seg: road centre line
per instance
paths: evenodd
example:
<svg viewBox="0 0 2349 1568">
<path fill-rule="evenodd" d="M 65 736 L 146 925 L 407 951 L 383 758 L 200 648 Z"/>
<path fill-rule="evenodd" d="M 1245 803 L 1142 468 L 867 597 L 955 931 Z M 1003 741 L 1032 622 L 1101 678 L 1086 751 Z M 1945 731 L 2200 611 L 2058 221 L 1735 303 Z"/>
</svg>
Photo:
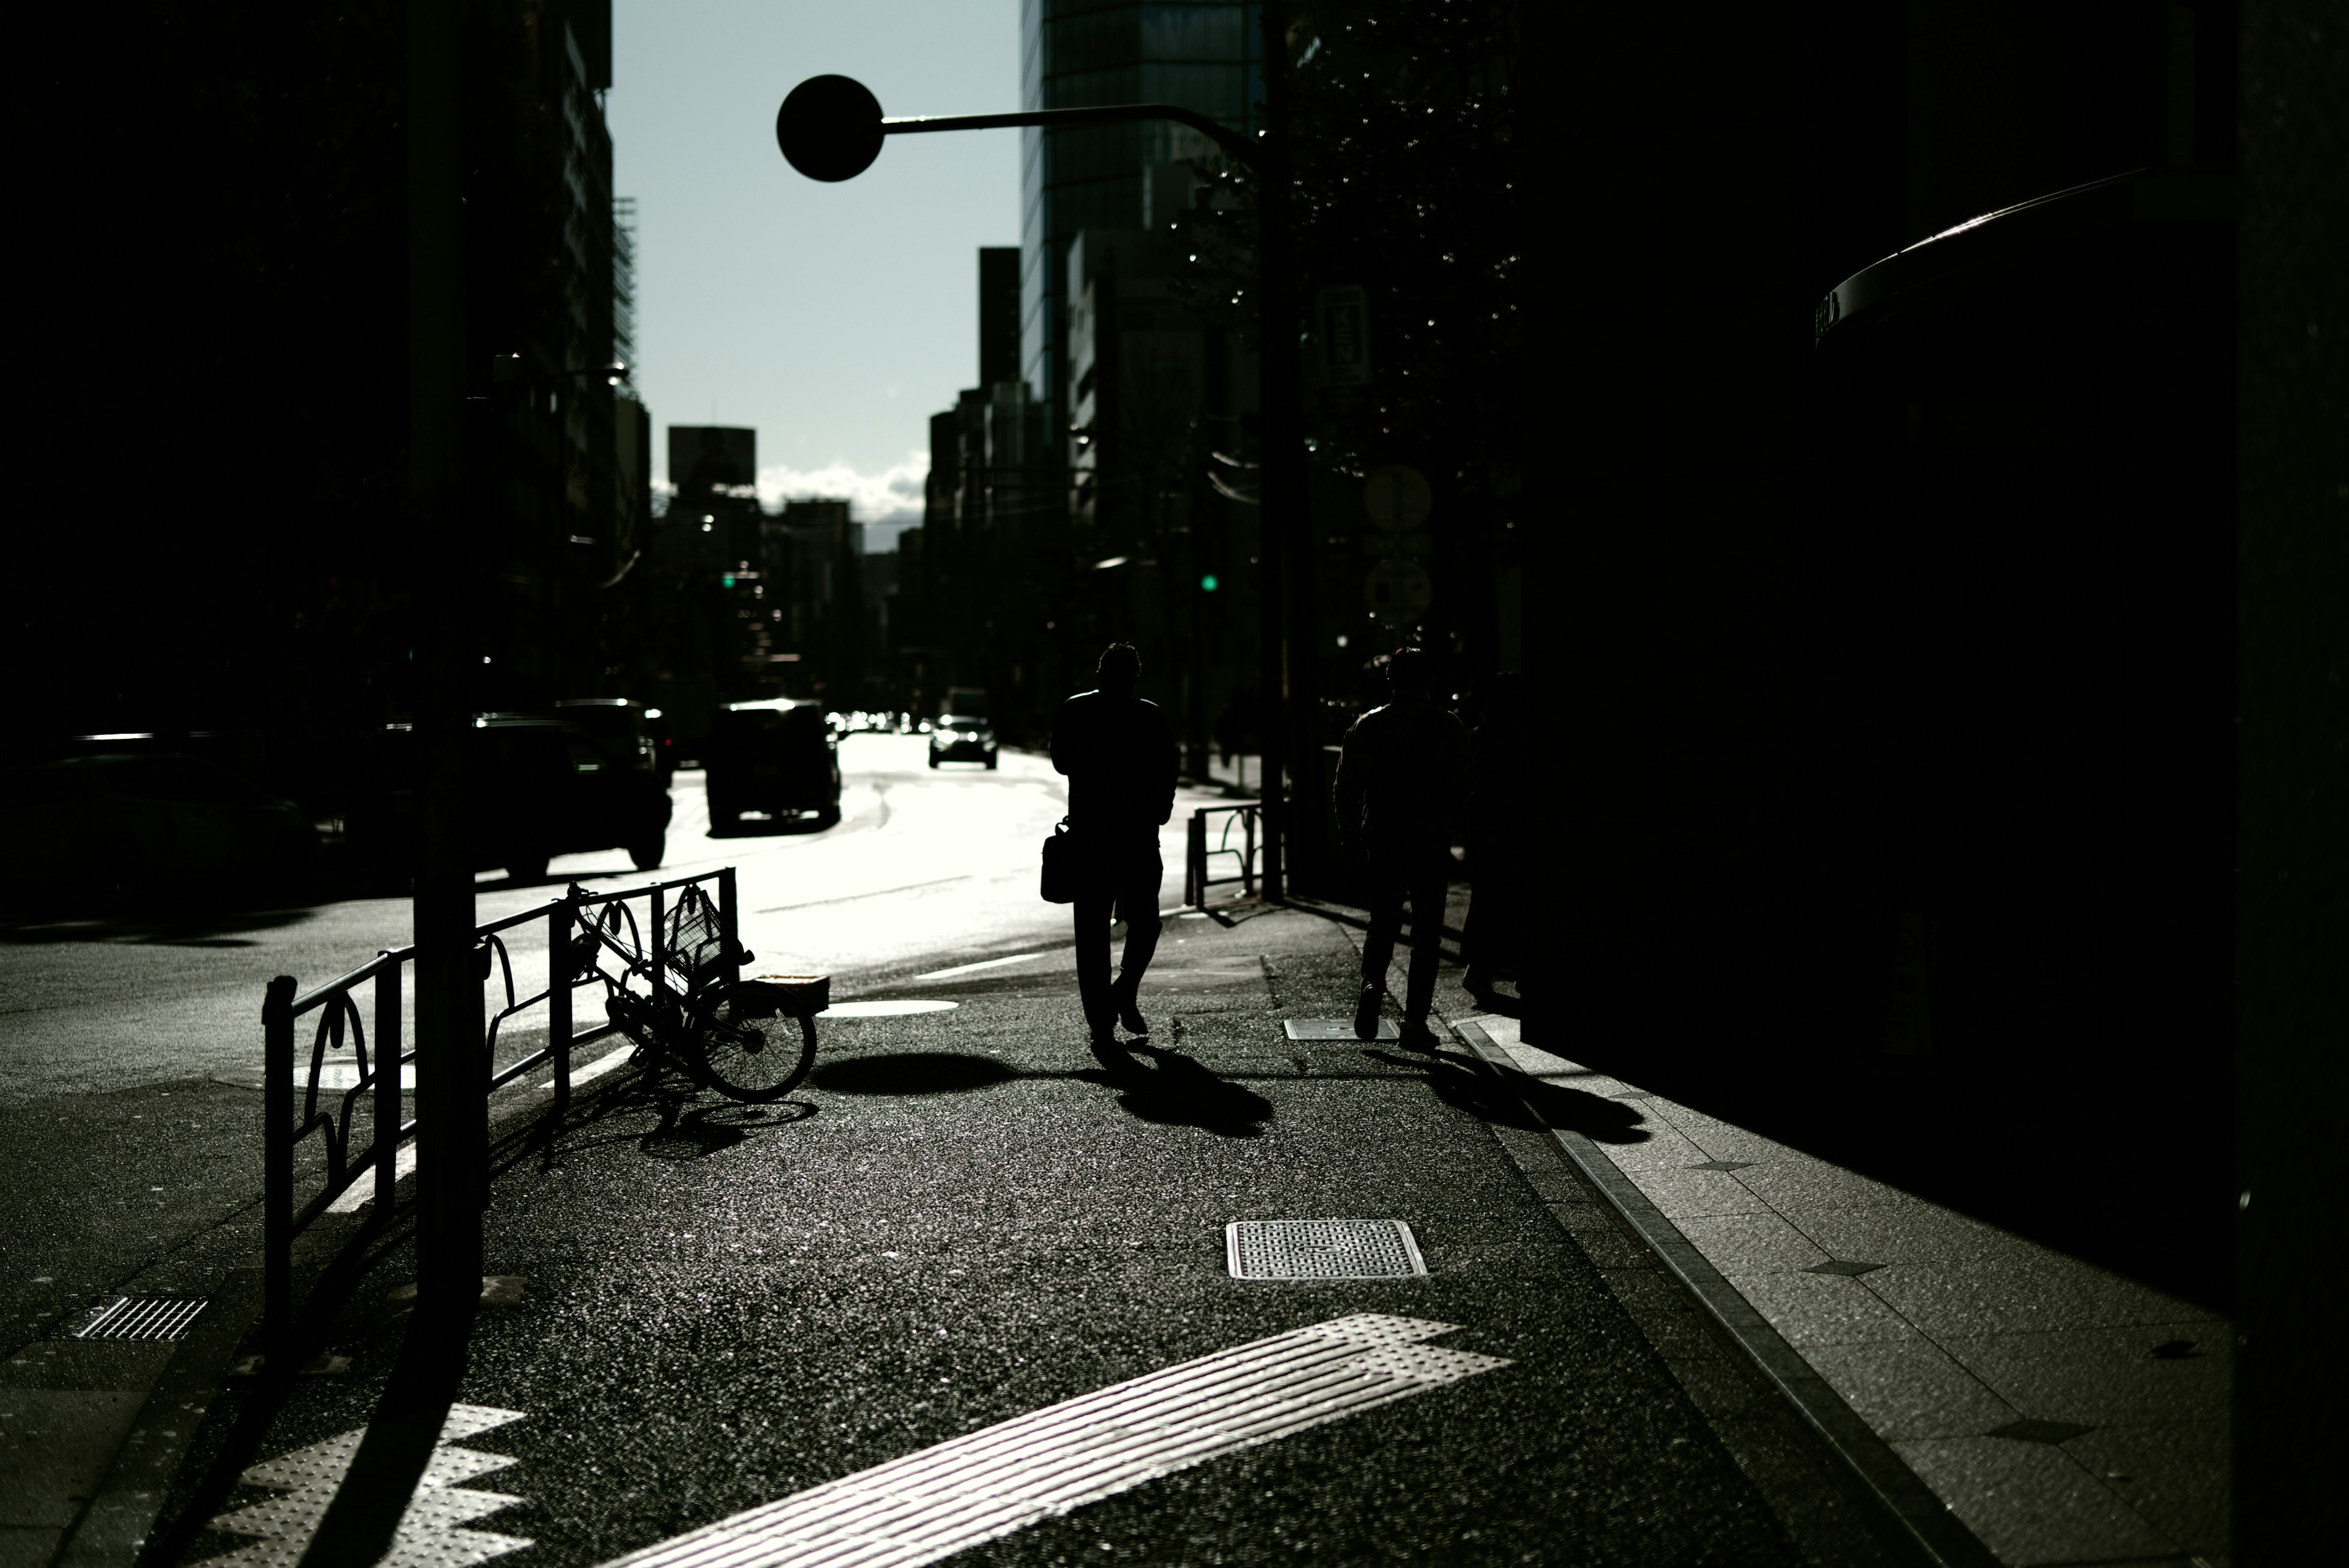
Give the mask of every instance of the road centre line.
<svg viewBox="0 0 2349 1568">
<path fill-rule="evenodd" d="M 1421 1343 L 1456 1329 L 1454 1324 L 1369 1314 L 1342 1317 L 1200 1357 L 1009 1420 L 739 1514 L 615 1560 L 607 1568 L 797 1568 L 866 1562 L 915 1568 L 1187 1468 L 1509 1365 L 1508 1360 Z"/>
<path fill-rule="evenodd" d="M 978 874 L 973 873 L 892 888 L 807 901 L 802 903 L 761 909 L 751 912 L 760 915 L 773 914 L 833 904 L 856 901 L 977 878 Z"/>
<path fill-rule="evenodd" d="M 1046 952 L 1037 951 L 1012 955 L 969 963 L 914 975 L 912 979 L 917 981 L 926 981 L 948 978 L 1026 961 L 1048 956 Z"/>
</svg>

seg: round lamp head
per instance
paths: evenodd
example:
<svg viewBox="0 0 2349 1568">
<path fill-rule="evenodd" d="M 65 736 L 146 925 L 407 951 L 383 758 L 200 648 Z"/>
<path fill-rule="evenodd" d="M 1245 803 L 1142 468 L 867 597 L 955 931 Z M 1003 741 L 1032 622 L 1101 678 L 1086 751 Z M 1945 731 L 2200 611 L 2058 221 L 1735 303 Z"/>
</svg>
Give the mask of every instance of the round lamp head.
<svg viewBox="0 0 2349 1568">
<path fill-rule="evenodd" d="M 884 139 L 881 108 L 874 95 L 859 82 L 837 74 L 811 77 L 792 90 L 781 105 L 776 119 L 776 141 L 786 159 L 802 176 L 833 183 L 855 177 L 874 162 Z"/>
</svg>

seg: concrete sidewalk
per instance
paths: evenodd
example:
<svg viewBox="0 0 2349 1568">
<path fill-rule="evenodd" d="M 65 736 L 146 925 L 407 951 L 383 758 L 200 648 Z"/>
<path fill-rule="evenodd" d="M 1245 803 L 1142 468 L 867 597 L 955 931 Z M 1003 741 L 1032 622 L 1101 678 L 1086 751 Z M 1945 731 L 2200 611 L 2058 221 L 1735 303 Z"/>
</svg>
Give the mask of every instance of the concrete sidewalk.
<svg viewBox="0 0 2349 1568">
<path fill-rule="evenodd" d="M 2008 1568 L 2226 1563 L 2230 1544 L 2230 1323 L 2207 1310 L 1546 1051 L 1519 1044 L 1516 1018 L 1481 1013 L 1448 961 L 1436 1003 L 1457 1035 L 1495 1069 L 1522 1075 L 1558 1145 L 1728 1333 L 1858 1468 L 1878 1477 L 1891 1506 L 1921 1514 L 1936 1502 Z M 1576 1106 L 1596 1102 L 1635 1109 L 1644 1138 L 1602 1140 L 1574 1126 Z M 1389 989 L 1400 997 L 1407 953 L 1397 951 Z M 1447 922 L 1460 928 L 1467 899 L 1457 888 Z"/>
<path fill-rule="evenodd" d="M 1139 1133 L 1187 1139 L 1176 1187 L 1099 1195 L 1096 1210 L 1006 1168 L 1003 1290 L 1051 1303 L 1086 1284 L 1183 1323 L 1229 1315 L 1195 1251 L 1214 1227 L 1171 1196 L 1207 1182 L 1216 1214 L 1390 1211 L 1413 1219 L 1441 1292 L 1485 1292 L 1495 1245 L 1552 1273 L 1579 1332 L 1627 1317 L 1640 1353 L 1670 1376 L 1640 1397 L 1690 1401 L 1762 1509 L 1810 1563 L 2224 1563 L 2229 1325 L 2206 1313 L 1516 1040 L 1513 1020 L 1478 1013 L 1448 958 L 1437 1003 L 1458 1043 L 1426 1059 L 1371 1044 L 1288 1041 L 1284 1018 L 1345 1012 L 1362 911 L 1239 904 L 1172 919 L 1143 1003 L 1164 1034 L 1105 1129 L 1089 1107 L 1107 1085 L 1083 1051 L 1066 947 L 874 985 L 871 996 L 937 997 L 948 1009 L 827 1024 L 814 1121 L 789 1134 L 703 1111 L 652 1110 L 625 1074 L 602 1080 L 539 1166 L 502 1177 L 492 1269 L 610 1303 L 625 1282 L 591 1283 L 602 1254 L 624 1261 L 670 1220 L 693 1231 L 694 1190 L 618 1168 L 596 1178 L 609 1217 L 591 1247 L 558 1238 L 580 1220 L 567 1186 L 626 1144 L 655 1172 L 726 1171 L 767 1146 L 799 1149 L 783 1231 L 808 1263 L 841 1269 L 842 1301 L 885 1302 L 933 1246 L 960 1291 L 970 1242 L 918 1213 L 911 1232 L 859 1204 L 860 1148 L 981 1155 L 991 1142 L 921 1108 L 1015 1094 L 1079 1141 L 1066 1154 L 1038 1148 L 1063 1181 L 1096 1186 L 1133 1158 L 1107 1154 Z M 8 1436 L 0 1567 L 125 1568 L 200 1417 L 216 1436 L 244 1395 L 214 1396 L 245 1318 L 229 1291 L 194 1344 L 130 1346 L 74 1341 L 62 1323 L 0 1376 L 0 1427 Z M 397 1341 L 376 1293 L 354 1303 L 336 1349 L 356 1364 L 352 1376 L 304 1381 L 264 1458 L 360 1425 Z M 1392 1120 L 1416 1079 L 1486 1128 L 1525 1188 L 1418 1154 L 1336 1158 L 1339 1146 Z M 516 1313 L 488 1320 L 492 1364 L 566 1382 Z M 564 1562 L 594 1560 L 609 1532 L 575 1521 L 525 1529 Z M 969 1178 L 918 1172 L 916 1209 L 970 1203 Z M 511 1382 L 468 1392 L 484 1407 L 548 1408 L 543 1387 Z M 1527 1197 L 1548 1214 L 1539 1235 L 1499 1215 Z M 843 1137 L 842 1170 L 828 1177 L 813 1153 Z M 1734 1507 L 1705 1527 L 1738 1536 L 1753 1524 Z M 942 1310 L 950 1323 L 995 1311 L 977 1297 Z M 851 1409 L 863 1397 L 852 1376 L 826 1397 Z M 911 1439 L 875 1433 L 881 1459 Z M 1501 1328 L 1489 1305 L 1462 1316 Z M 745 1477 L 745 1498 L 780 1481 Z M 192 1562 L 232 1543 L 215 1533 Z M 1094 1381 L 1126 1370 L 1112 1355 Z"/>
<path fill-rule="evenodd" d="M 501 1423 L 463 1438 L 466 1466 L 498 1469 L 497 1492 L 471 1498 L 488 1543 L 551 1564 L 605 1563 L 1185 1359 L 1364 1311 L 1460 1324 L 1463 1349 L 1509 1362 L 1498 1374 L 1026 1526 L 988 1550 L 988 1563 L 1256 1561 L 1309 1550 L 1316 1560 L 1907 1565 L 1916 1562 L 1758 1376 L 1725 1357 L 1630 1240 L 1599 1233 L 1604 1207 L 1466 1054 L 1414 1054 L 1351 1040 L 1290 1040 L 1287 1021 L 1349 1013 L 1358 960 L 1337 914 L 1237 905 L 1172 920 L 1143 1002 L 1155 1036 L 1129 1075 L 1104 1075 L 1086 1050 L 1066 947 L 871 986 L 857 1001 L 906 1004 L 825 1024 L 823 1066 L 791 1106 L 744 1108 L 611 1075 L 564 1130 L 510 1166 L 487 1220 L 489 1268 L 529 1283 L 478 1323 L 460 1395 L 468 1420 Z M 401 1349 L 390 1297 L 413 1262 L 398 1248 L 341 1314 L 330 1340 L 350 1374 L 303 1382 L 188 1562 L 298 1557 L 341 1471 L 281 1498 L 303 1455 L 347 1466 Z M 1330 1216 L 1390 1216 L 1410 1224 L 1430 1271 L 1423 1277 L 1264 1283 L 1228 1277 L 1223 1228 L 1232 1220 Z M 231 1391 L 197 1444 L 200 1463 L 245 1394 Z M 932 1543 L 908 1537 L 904 1562 L 933 1561 Z"/>
</svg>

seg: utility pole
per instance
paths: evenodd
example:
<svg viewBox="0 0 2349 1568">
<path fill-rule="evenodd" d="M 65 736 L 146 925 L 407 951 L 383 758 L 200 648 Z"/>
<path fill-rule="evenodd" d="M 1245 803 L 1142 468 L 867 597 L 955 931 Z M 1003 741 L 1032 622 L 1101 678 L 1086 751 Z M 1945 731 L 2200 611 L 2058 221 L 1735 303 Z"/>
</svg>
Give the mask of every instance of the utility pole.
<svg viewBox="0 0 2349 1568">
<path fill-rule="evenodd" d="M 1283 899 L 1301 867 L 1309 876 L 1319 858 L 1322 811 L 1314 600 L 1317 587 L 1303 458 L 1299 317 L 1291 205 L 1292 183 L 1287 76 L 1289 65 L 1286 5 L 1265 0 L 1261 11 L 1266 127 L 1257 167 L 1260 181 L 1258 248 L 1261 355 L 1260 554 L 1266 567 L 1262 617 L 1265 726 L 1262 797 L 1266 820 L 1264 895 L 1269 900 Z"/>
<path fill-rule="evenodd" d="M 486 1073 L 481 1061 L 481 990 L 472 954 L 475 917 L 470 834 L 472 696 L 476 678 L 471 580 L 462 528 L 465 369 L 460 127 L 460 19 L 457 0 L 409 0 L 408 10 L 407 194 L 409 420 L 409 496 L 414 517 L 415 739 L 419 777 L 413 925 L 417 954 L 417 1054 L 419 1306 L 447 1310 L 476 1303 L 481 1276 L 481 1217 L 485 1197 Z"/>
</svg>

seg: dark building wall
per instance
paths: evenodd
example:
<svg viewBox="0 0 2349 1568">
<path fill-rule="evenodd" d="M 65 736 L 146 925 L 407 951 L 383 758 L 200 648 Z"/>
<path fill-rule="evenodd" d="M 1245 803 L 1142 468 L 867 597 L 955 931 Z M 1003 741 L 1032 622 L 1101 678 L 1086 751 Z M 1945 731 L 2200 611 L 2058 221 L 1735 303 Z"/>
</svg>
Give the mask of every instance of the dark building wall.
<svg viewBox="0 0 2349 1568">
<path fill-rule="evenodd" d="M 2324 1254 L 2306 1239 L 2330 1232 L 2339 1209 L 2334 1181 L 2349 1093 L 2339 1042 L 2349 1037 L 2349 993 L 2340 956 L 2349 946 L 2349 770 L 2343 762 L 2349 622 L 2342 608 L 2349 574 L 2349 452 L 2342 435 L 2349 418 L 2349 223 L 2344 223 L 2341 171 L 2349 165 L 2349 41 L 2336 6 L 2310 0 L 2245 0 L 2240 32 L 2240 151 L 2235 587 L 2237 606 L 2233 987 L 2238 1330 L 2234 1413 L 2236 1562 L 2262 1567 L 2304 1561 L 2309 1541 L 2339 1538 L 2345 1511 L 2329 1445 L 2305 1436 L 2329 1429 L 2338 1406 L 2337 1300 Z"/>
<path fill-rule="evenodd" d="M 481 549 L 466 561 L 423 560 L 409 544 L 405 7 L 137 5 L 111 16 L 104 109 L 67 65 L 35 73 L 23 96 L 28 120 L 60 139 L 29 161 L 26 197 L 72 238 L 23 257 L 27 369 L 50 389 L 31 407 L 26 435 L 41 458 L 28 512 L 61 520 L 19 549 L 8 615 L 12 663 L 36 672 L 22 733 L 229 727 L 266 732 L 270 782 L 308 797 L 333 781 L 333 736 L 406 708 L 418 593 L 473 602 L 487 705 L 587 691 L 605 661 L 594 586 L 609 577 L 615 489 L 611 393 L 602 378 L 492 382 L 491 356 L 518 355 L 533 379 L 608 358 L 611 299 L 609 146 L 593 93 L 608 80 L 608 43 L 595 9 L 480 0 L 463 6 L 468 373 L 463 493 Z M 108 506 L 117 524 L 103 535 L 78 524 L 94 483 L 169 502 Z"/>
<path fill-rule="evenodd" d="M 1019 379 L 1020 373 L 1019 333 L 1020 329 L 1019 250 L 1016 247 L 981 247 L 978 252 L 978 369 L 981 386 Z"/>
<path fill-rule="evenodd" d="M 1920 1189 L 2207 1297 L 2223 1293 L 2223 1177 L 2208 1158 L 2147 1181 L 2067 1158 L 2020 1176 L 1968 1164 L 1965 1148 L 2058 1113 L 2107 1138 L 2178 1139 L 2186 1129 L 2150 1083 L 2224 1071 L 2224 1031 L 2207 1029 L 2215 971 L 2207 920 L 2181 940 L 2170 1017 L 2151 1019 L 2125 953 L 2151 951 L 2130 878 L 2208 880 L 2213 846 L 2208 782 L 2225 739 L 2189 710 L 2225 682 L 2222 598 L 2172 599 L 2175 552 L 2116 550 L 2109 530 L 2158 499 L 2189 559 L 2223 543 L 2224 386 L 2189 375 L 2180 402 L 2126 396 L 2154 364 L 2190 367 L 2226 334 L 2224 286 L 2150 271 L 2056 285 L 2028 296 L 2049 327 L 2103 322 L 2067 366 L 1961 345 L 1933 393 L 1884 389 L 1825 408 L 1811 309 L 1824 289 L 1896 248 L 1998 206 L 2212 145 L 2166 116 L 2225 117 L 2223 76 L 2176 49 L 2162 7 L 1818 7 L 1802 29 L 1724 15 L 1670 38 L 1625 13 L 1597 18 L 1554 90 L 1569 138 L 1614 153 L 1578 169 L 1573 196 L 1591 243 L 1557 261 L 1557 298 L 1628 302 L 1550 322 L 1575 366 L 1552 476 L 1562 524 L 1526 578 L 1529 629 L 1577 726 L 1566 755 L 1580 798 L 1550 849 L 1577 888 L 1556 935 L 1576 1003 L 1556 1026 L 1700 1097 L 1800 1063 L 1801 1089 L 1780 1086 L 1782 1127 Z M 1954 452 L 1857 512 L 1839 499 L 1856 467 L 1909 462 L 1910 441 L 1996 441 L 1933 427 L 1939 400 L 2014 399 L 2054 379 L 2099 412 L 2076 492 L 2052 469 Z M 1978 904 L 1960 923 L 2022 950 L 1941 950 L 1944 1001 L 1973 989 L 1929 1056 L 1893 1048 L 1903 915 L 1918 913 L 1916 846 L 1941 844 L 1944 894 Z M 2200 777 L 2170 851 L 2149 850 L 2116 781 L 2131 767 Z M 1971 726 L 2014 662 L 2043 724 L 1998 744 Z M 1922 779 L 1928 831 L 1892 826 L 1884 788 Z M 1668 108 L 1608 63 L 1669 60 L 1674 87 Z M 1993 863 L 2079 873 L 2061 892 L 1997 882 Z M 2115 714 L 2174 692 L 2179 724 L 2127 727 Z M 2170 635 L 2115 642 L 2116 618 L 2171 618 Z M 1863 758 L 1843 720 L 1857 689 L 1873 694 Z M 1934 763 L 1889 759 L 1891 731 L 1945 751 Z M 2224 55 L 2225 11 L 2197 10 L 2201 36 Z M 2053 350 L 2025 315 L 2009 328 Z"/>
<path fill-rule="evenodd" d="M 1128 0 L 1021 0 L 1022 106 L 1032 109 L 1140 102 L 1170 102 L 1197 110 L 1237 130 L 1253 132 L 1262 93 L 1256 6 L 1225 2 L 1150 6 Z M 1144 171 L 1156 163 L 1214 156 L 1213 143 L 1194 130 L 1166 121 L 1022 131 L 1021 370 L 1055 432 L 1067 423 L 1063 258 L 1075 232 L 1087 227 L 1131 227 L 1144 221 Z"/>
</svg>

